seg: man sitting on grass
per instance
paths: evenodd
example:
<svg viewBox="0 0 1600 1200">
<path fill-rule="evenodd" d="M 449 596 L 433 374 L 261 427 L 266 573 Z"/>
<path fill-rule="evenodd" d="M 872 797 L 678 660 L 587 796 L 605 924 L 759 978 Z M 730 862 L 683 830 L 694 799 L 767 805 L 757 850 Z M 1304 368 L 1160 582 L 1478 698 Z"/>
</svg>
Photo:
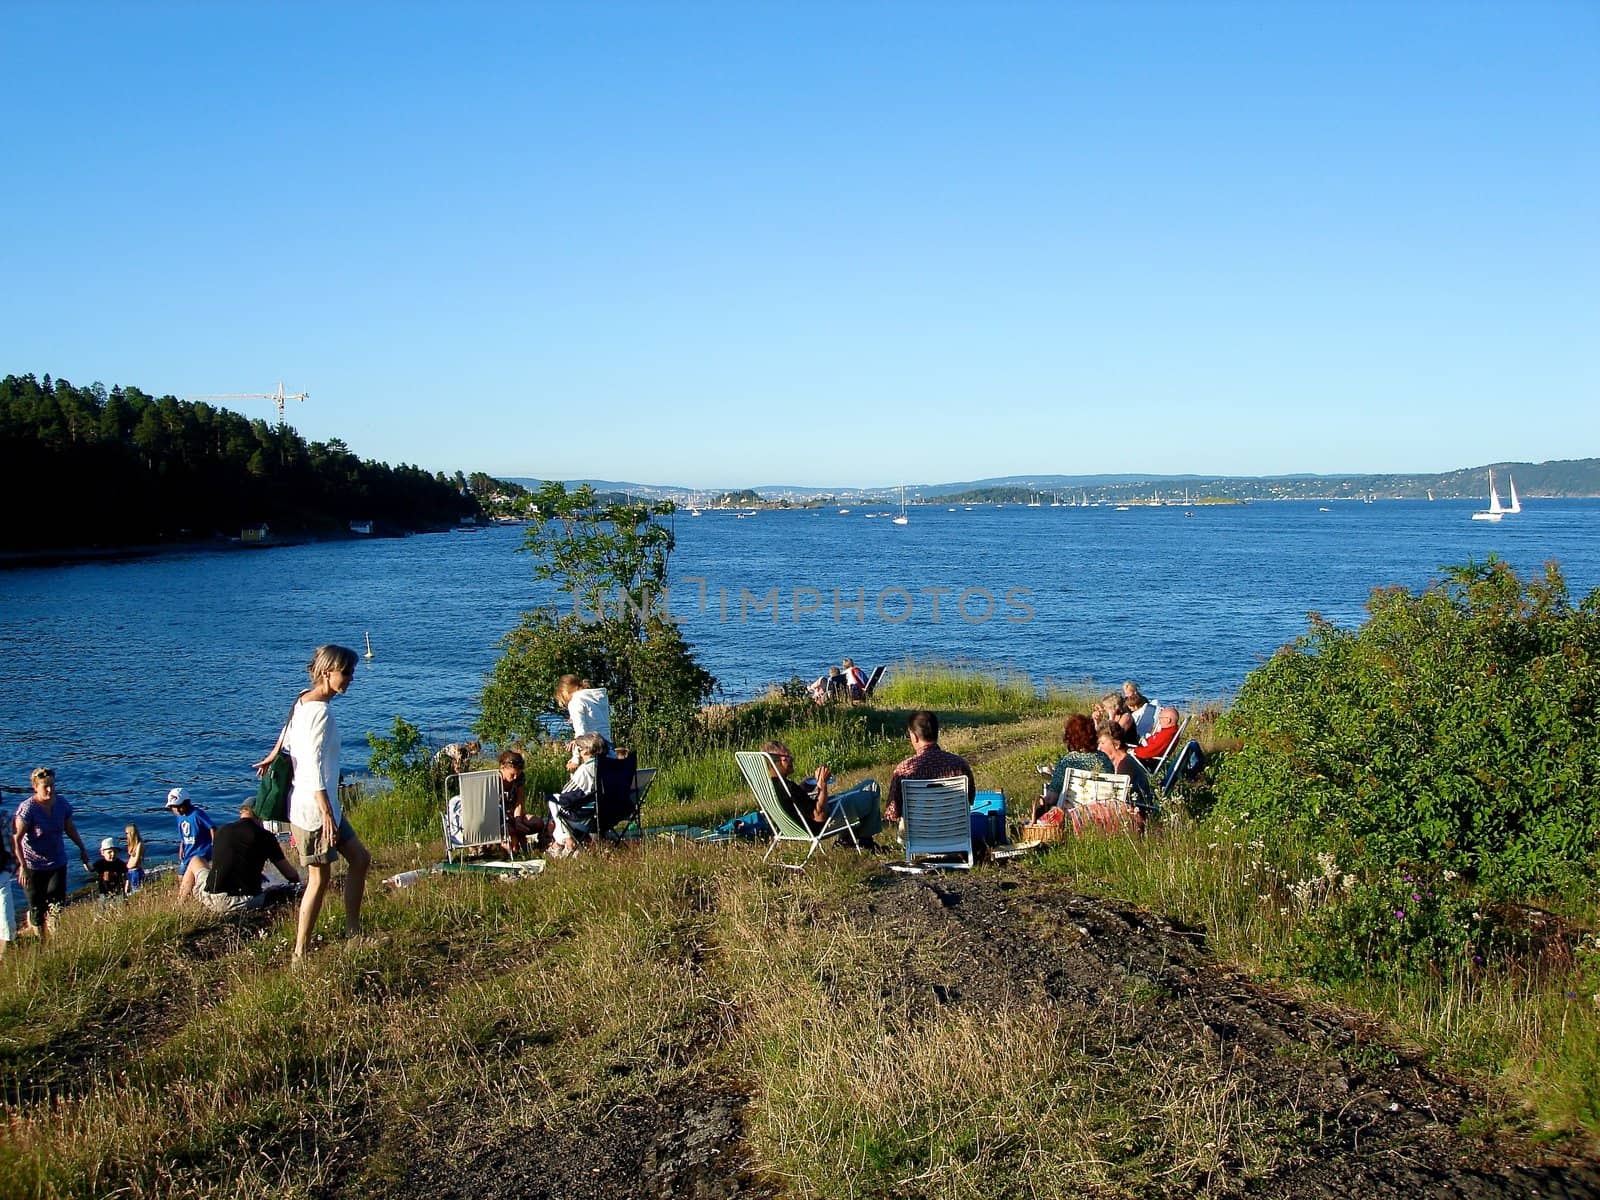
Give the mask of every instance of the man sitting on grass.
<svg viewBox="0 0 1600 1200">
<path fill-rule="evenodd" d="M 211 911 L 222 915 L 264 907 L 266 898 L 263 888 L 263 872 L 269 860 L 290 884 L 301 882 L 298 870 L 288 862 L 278 838 L 264 828 L 250 805 L 240 807 L 238 820 L 215 830 L 212 845 L 212 864 L 203 885 L 195 890 L 202 904 Z"/>
<path fill-rule="evenodd" d="M 881 829 L 882 820 L 876 787 L 858 786 L 829 798 L 829 784 L 833 777 L 827 765 L 817 766 L 811 788 L 789 777 L 794 765 L 793 754 L 783 742 L 767 741 L 761 749 L 772 758 L 777 773 L 773 781 L 778 798 L 785 808 L 814 833 L 820 832 L 835 808 L 855 826 L 857 841 L 864 849 L 876 849 L 874 838 Z"/>
<path fill-rule="evenodd" d="M 900 819 L 900 783 L 902 779 L 927 780 L 964 776 L 967 780 L 969 801 L 976 794 L 975 780 L 971 767 L 962 757 L 943 750 L 938 744 L 939 724 L 937 716 L 929 710 L 917 710 L 909 716 L 907 730 L 914 754 L 897 764 L 893 771 L 884 815 L 887 820 L 896 821 Z"/>
</svg>

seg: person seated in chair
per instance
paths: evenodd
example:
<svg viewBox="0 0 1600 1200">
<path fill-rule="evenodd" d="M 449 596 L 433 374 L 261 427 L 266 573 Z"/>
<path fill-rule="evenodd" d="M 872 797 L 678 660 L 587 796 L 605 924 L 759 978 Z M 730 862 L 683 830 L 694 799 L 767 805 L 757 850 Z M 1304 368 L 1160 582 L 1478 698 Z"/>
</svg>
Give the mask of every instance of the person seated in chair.
<svg viewBox="0 0 1600 1200">
<path fill-rule="evenodd" d="M 1123 746 L 1138 745 L 1139 737 L 1132 715 L 1128 710 L 1123 695 L 1119 692 L 1113 692 L 1104 696 L 1096 707 L 1096 730 L 1112 729 Z"/>
<path fill-rule="evenodd" d="M 1114 773 L 1130 777 L 1131 782 L 1130 793 L 1130 803 L 1138 810 L 1155 807 L 1155 801 L 1151 781 L 1142 764 L 1132 755 L 1110 728 L 1101 731 L 1099 735 L 1098 748 L 1111 762 Z M 1138 819 L 1138 824 L 1142 829 L 1142 814 Z"/>
<path fill-rule="evenodd" d="M 1144 695 L 1136 682 L 1130 680 L 1124 682 L 1121 689 L 1125 707 L 1132 717 L 1136 732 L 1141 739 L 1147 739 L 1158 725 L 1160 705 Z"/>
<path fill-rule="evenodd" d="M 527 811 L 526 800 L 525 761 L 523 755 L 514 750 L 506 749 L 499 754 L 497 762 L 502 784 L 502 797 L 508 838 L 506 847 L 507 853 L 513 857 L 526 851 L 529 839 L 533 841 L 535 849 L 540 848 L 548 841 L 549 824 L 542 814 L 534 815 Z"/>
<path fill-rule="evenodd" d="M 579 734 L 571 743 L 571 753 L 577 761 L 561 793 L 549 797 L 548 806 L 554 825 L 550 850 L 556 857 L 576 853 L 577 847 L 571 827 L 588 821 L 590 814 L 585 809 L 592 810 L 599 788 L 597 760 L 607 755 L 610 749 L 609 742 L 597 732 Z"/>
<path fill-rule="evenodd" d="M 1165 706 L 1159 710 L 1155 727 L 1140 746 L 1132 748 L 1132 754 L 1146 767 L 1155 766 L 1178 734 L 1179 714 L 1175 707 Z"/>
<path fill-rule="evenodd" d="M 865 689 L 867 681 L 866 673 L 860 668 L 855 665 L 852 658 L 844 657 L 841 664 L 849 699 L 853 701 L 860 701 L 865 699 Z"/>
<path fill-rule="evenodd" d="M 1060 804 L 1065 787 L 1066 772 L 1070 769 L 1115 773 L 1110 759 L 1095 749 L 1096 733 L 1093 722 L 1089 716 L 1082 714 L 1071 714 L 1065 721 L 1062 740 L 1068 751 L 1057 761 L 1034 816 L 1035 821 L 1047 810 Z"/>
<path fill-rule="evenodd" d="M 811 780 L 797 782 L 789 778 L 795 764 L 792 753 L 783 742 L 767 741 L 761 750 L 770 756 L 775 766 L 774 789 L 782 806 L 814 833 L 821 832 L 835 808 L 855 825 L 858 842 L 865 848 L 874 848 L 873 840 L 883 826 L 876 787 L 859 786 L 830 797 L 829 786 L 834 776 L 826 765 L 818 766 Z"/>
<path fill-rule="evenodd" d="M 963 776 L 967 779 L 969 799 L 976 794 L 975 779 L 970 765 L 960 756 L 947 752 L 938 744 L 939 724 L 936 714 L 927 710 L 916 710 L 908 717 L 907 734 L 914 753 L 893 768 L 886 805 L 885 818 L 892 821 L 900 820 L 900 781 L 904 779 L 927 780 Z"/>
</svg>

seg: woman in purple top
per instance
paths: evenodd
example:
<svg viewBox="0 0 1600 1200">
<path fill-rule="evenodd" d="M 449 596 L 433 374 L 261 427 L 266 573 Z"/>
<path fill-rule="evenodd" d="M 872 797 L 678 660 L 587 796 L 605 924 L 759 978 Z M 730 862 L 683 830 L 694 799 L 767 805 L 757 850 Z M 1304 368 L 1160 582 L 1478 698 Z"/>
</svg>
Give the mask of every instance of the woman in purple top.
<svg viewBox="0 0 1600 1200">
<path fill-rule="evenodd" d="M 18 881 L 26 890 L 33 921 L 42 939 L 46 930 L 46 913 L 49 906 L 65 904 L 68 863 L 64 835 L 76 843 L 84 868 L 89 869 L 89 859 L 85 845 L 72 820 L 73 809 L 69 802 L 55 794 L 55 771 L 40 766 L 31 773 L 32 796 L 18 807 L 13 824 L 13 846 L 18 862 Z"/>
</svg>

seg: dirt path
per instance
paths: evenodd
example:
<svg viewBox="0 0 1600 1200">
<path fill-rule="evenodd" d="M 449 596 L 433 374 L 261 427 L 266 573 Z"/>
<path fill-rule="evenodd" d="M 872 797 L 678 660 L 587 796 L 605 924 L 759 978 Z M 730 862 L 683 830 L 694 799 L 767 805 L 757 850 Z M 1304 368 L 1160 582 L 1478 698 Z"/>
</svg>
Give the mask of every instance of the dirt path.
<svg viewBox="0 0 1600 1200">
<path fill-rule="evenodd" d="M 930 1005 L 975 1005 L 983 1009 L 1026 998 L 1081 1006 L 1127 1018 L 1128 1006 L 1105 1003 L 1134 994 L 1151 998 L 1133 1008 L 1134 1024 L 1116 1031 L 1121 1045 L 1150 1048 L 1164 1058 L 1216 1061 L 1232 1083 L 1303 1130 L 1295 1156 L 1267 1180 L 1247 1187 L 1245 1194 L 1290 1198 L 1377 1197 L 1600 1197 L 1600 1168 L 1544 1157 L 1530 1145 L 1487 1143 L 1458 1133 L 1462 1120 L 1485 1110 L 1485 1096 L 1371 1042 L 1371 1031 L 1346 1014 L 1296 1001 L 1219 967 L 1208 957 L 1201 935 L 1127 906 L 1076 896 L 1027 877 L 980 873 L 968 878 L 951 873 L 935 877 L 884 876 L 859 902 L 861 919 L 888 928 L 911 946 L 935 941 L 941 946 L 939 978 L 928 977 L 909 954 L 903 982 L 907 1012 Z"/>
<path fill-rule="evenodd" d="M 1484 1095 L 1372 1040 L 1375 1032 L 1350 1015 L 1300 1002 L 1211 962 L 1200 934 L 1121 904 L 1075 896 L 1020 871 L 907 877 L 884 870 L 848 902 L 849 920 L 873 927 L 906 951 L 890 974 L 909 1023 L 938 1006 L 969 1006 L 980 1013 L 1026 1001 L 1066 1005 L 1119 1025 L 1108 1040 L 1130 1054 L 1207 1070 L 1254 1111 L 1273 1112 L 1287 1145 L 1276 1168 L 1262 1178 L 1235 1172 L 1207 1181 L 1211 1194 L 1314 1200 L 1364 1198 L 1600 1197 L 1600 1167 L 1561 1159 L 1517 1140 L 1485 1141 L 1459 1131 L 1487 1106 Z M 703 1200 L 784 1195 L 783 1185 L 763 1177 L 742 1139 L 741 1112 L 748 1099 L 736 1082 L 707 1071 L 687 1083 L 613 1109 L 599 1128 L 556 1129 L 520 1136 L 510 1143 L 467 1148 L 452 1162 L 417 1162 L 388 1200 L 436 1200 L 483 1195 L 594 1200 L 681 1197 Z"/>
</svg>

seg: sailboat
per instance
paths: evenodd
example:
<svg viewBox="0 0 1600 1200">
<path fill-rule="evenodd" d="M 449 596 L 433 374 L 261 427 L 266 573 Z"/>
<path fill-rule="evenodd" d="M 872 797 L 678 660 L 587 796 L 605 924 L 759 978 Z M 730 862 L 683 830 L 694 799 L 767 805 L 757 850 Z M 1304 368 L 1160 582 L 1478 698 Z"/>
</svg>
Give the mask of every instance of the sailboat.
<svg viewBox="0 0 1600 1200">
<path fill-rule="evenodd" d="M 371 645 L 370 638 L 370 632 L 365 632 L 365 652 L 364 656 L 368 661 L 372 660 L 374 656 Z"/>
<path fill-rule="evenodd" d="M 1471 513 L 1472 520 L 1500 521 L 1505 511 L 1501 504 L 1494 482 L 1492 469 L 1489 473 L 1490 507 L 1486 510 Z"/>
<path fill-rule="evenodd" d="M 900 509 L 899 514 L 892 519 L 892 524 L 904 526 L 909 523 L 905 510 L 904 491 L 903 485 L 900 486 Z"/>
<path fill-rule="evenodd" d="M 1508 475 L 1510 487 L 1510 505 L 1504 510 L 1508 514 L 1517 514 L 1521 512 L 1521 505 L 1515 489 L 1514 480 Z"/>
</svg>

